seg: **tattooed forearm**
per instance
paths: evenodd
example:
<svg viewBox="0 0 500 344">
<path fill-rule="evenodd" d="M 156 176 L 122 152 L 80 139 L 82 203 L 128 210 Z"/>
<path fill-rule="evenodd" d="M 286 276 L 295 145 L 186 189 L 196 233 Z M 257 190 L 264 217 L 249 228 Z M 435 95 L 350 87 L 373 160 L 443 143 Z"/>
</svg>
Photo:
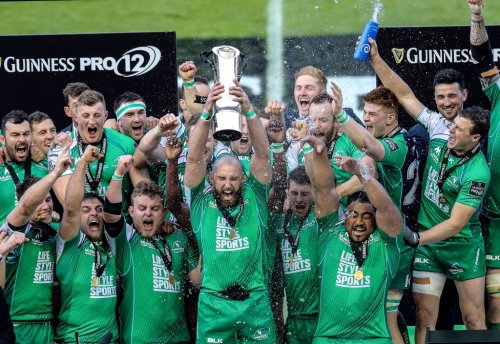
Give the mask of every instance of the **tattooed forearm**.
<svg viewBox="0 0 500 344">
<path fill-rule="evenodd" d="M 471 23 L 470 39 L 470 43 L 477 46 L 482 44 L 488 41 L 488 35 L 486 29 L 485 24 L 483 19 L 479 20 L 472 20 Z"/>
</svg>

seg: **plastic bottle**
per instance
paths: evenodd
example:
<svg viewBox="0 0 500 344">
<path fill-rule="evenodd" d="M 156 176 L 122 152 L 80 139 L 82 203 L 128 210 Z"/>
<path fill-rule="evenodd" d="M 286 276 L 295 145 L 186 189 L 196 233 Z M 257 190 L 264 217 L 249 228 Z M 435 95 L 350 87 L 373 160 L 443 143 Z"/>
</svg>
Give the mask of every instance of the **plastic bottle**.
<svg viewBox="0 0 500 344">
<path fill-rule="evenodd" d="M 354 54 L 354 58 L 360 61 L 367 61 L 371 47 L 368 39 L 370 38 L 374 39 L 376 38 L 379 26 L 378 21 L 378 16 L 382 6 L 379 2 L 375 7 L 372 19 L 366 24 L 362 33 L 358 46 L 357 46 Z"/>
</svg>

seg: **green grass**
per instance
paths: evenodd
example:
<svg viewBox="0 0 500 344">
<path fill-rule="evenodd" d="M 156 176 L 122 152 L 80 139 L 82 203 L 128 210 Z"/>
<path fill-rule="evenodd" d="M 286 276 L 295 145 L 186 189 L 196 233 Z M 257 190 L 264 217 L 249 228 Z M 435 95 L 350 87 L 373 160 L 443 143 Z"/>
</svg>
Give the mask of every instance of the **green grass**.
<svg viewBox="0 0 500 344">
<path fill-rule="evenodd" d="M 0 34 L 29 34 L 101 32 L 165 31 L 176 31 L 179 38 L 265 37 L 266 33 L 267 13 L 267 0 L 238 0 L 232 1 L 210 0 L 87 0 L 83 1 L 17 1 L 0 3 L 0 12 L 2 16 L 0 23 Z M 284 0 L 284 36 L 323 35 L 359 32 L 371 15 L 372 9 L 372 0 Z M 384 7 L 381 26 L 389 26 L 469 25 L 469 16 L 466 0 L 382 0 Z M 486 20 L 489 25 L 500 24 L 500 0 L 486 0 Z"/>
</svg>

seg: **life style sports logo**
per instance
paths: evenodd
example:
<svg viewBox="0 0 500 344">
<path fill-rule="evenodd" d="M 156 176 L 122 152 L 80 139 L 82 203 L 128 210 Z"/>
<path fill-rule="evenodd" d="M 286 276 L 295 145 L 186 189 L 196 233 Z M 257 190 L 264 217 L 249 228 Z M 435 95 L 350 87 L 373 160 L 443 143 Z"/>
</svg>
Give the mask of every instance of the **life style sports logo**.
<svg viewBox="0 0 500 344">
<path fill-rule="evenodd" d="M 89 71 L 96 72 L 102 71 L 113 72 L 118 76 L 125 77 L 131 77 L 143 75 L 154 69 L 158 64 L 162 57 L 161 51 L 157 47 L 150 45 L 133 48 L 127 51 L 117 58 L 110 56 L 55 57 L 41 58 L 23 58 L 12 56 L 0 57 L 0 68 L 8 73 L 43 73 L 66 72 L 75 72 L 73 71 L 85 72 Z"/>
</svg>

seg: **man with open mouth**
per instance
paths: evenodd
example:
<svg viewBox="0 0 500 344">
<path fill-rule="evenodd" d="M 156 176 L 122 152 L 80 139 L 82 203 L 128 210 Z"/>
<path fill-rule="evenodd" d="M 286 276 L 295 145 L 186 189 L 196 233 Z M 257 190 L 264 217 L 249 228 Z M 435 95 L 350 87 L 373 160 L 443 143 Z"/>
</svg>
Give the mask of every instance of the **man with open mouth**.
<svg viewBox="0 0 500 344">
<path fill-rule="evenodd" d="M 123 155 L 133 155 L 135 150 L 135 143 L 133 139 L 112 129 L 104 128 L 104 123 L 108 115 L 106 108 L 106 103 L 101 93 L 91 90 L 87 90 L 81 94 L 76 103 L 76 119 L 78 123 L 78 130 L 73 144 L 70 149 L 70 154 L 75 160 L 74 164 L 55 184 L 53 189 L 59 201 L 63 204 L 71 175 L 75 168 L 77 162 L 85 150 L 87 145 L 92 145 L 98 148 L 100 153 L 99 159 L 89 164 L 86 171 L 86 178 L 85 191 L 95 193 L 103 199 L 116 167 L 119 157 Z M 131 186 L 131 182 L 135 184 L 143 178 L 140 171 L 132 166 L 124 181 L 124 192 L 128 191 Z M 61 149 L 58 145 L 49 151 L 49 168 Z"/>
<path fill-rule="evenodd" d="M 364 95 L 363 116 L 365 128 L 350 119 L 342 107 L 343 100 L 341 91 L 337 84 L 332 83 L 333 103 L 334 111 L 345 133 L 358 148 L 375 161 L 380 182 L 385 188 L 396 206 L 401 209 L 403 182 L 401 170 L 405 161 L 408 148 L 404 135 L 406 131 L 399 126 L 398 115 L 399 102 L 392 91 L 382 86 L 375 89 Z M 398 309 L 405 289 L 409 289 L 412 261 L 414 250 L 406 246 L 401 252 L 400 262 L 396 276 L 392 282 L 387 303 L 388 322 L 392 337 L 395 343 L 402 343 L 403 339 L 398 326 Z"/>
<path fill-rule="evenodd" d="M 201 254 L 202 281 L 199 301 L 197 341 L 204 342 L 211 340 L 219 342 L 232 342 L 238 339 L 251 342 L 272 343 L 276 340 L 273 320 L 263 266 L 263 237 L 267 224 L 266 184 L 271 180 L 271 169 L 269 161 L 269 145 L 265 130 L 255 113 L 247 96 L 237 80 L 233 80 L 234 86 L 229 87 L 228 93 L 233 96 L 233 100 L 240 103 L 242 112 L 247 119 L 247 123 L 254 150 L 250 164 L 250 175 L 247 179 L 239 161 L 235 156 L 224 156 L 215 161 L 209 176 L 211 187 L 206 189 L 205 184 L 207 165 L 203 156 L 210 129 L 213 103 L 221 98 L 225 86 L 219 82 L 215 84 L 207 98 L 204 110 L 190 137 L 185 176 L 185 185 L 191 188 L 191 220 Z"/>
<path fill-rule="evenodd" d="M 167 209 L 164 205 L 164 191 L 154 182 L 140 182 L 134 189 L 131 196 L 131 204 L 128 210 L 132 219 L 132 224 L 126 224 L 120 212 L 122 198 L 120 178 L 114 178 L 108 190 L 105 203 L 105 214 L 106 228 L 122 228 L 116 240 L 117 252 L 117 267 L 124 291 L 123 301 L 120 307 L 122 341 L 126 343 L 145 342 L 189 342 L 190 338 L 186 322 L 184 307 L 184 286 L 188 277 L 195 286 L 200 284 L 198 255 L 188 238 L 182 231 L 176 230 L 167 231 L 165 219 Z M 174 137 L 176 141 L 167 147 L 176 153 L 169 154 L 169 184 L 167 188 L 167 206 L 172 209 L 179 209 L 183 203 L 176 169 L 177 159 L 181 149 L 180 139 Z M 189 211 L 185 206 L 181 208 L 188 214 L 180 215 L 176 210 L 172 211 L 184 225 L 183 229 L 187 231 L 191 229 L 189 221 Z M 177 179 L 174 186 L 173 179 Z"/>
<path fill-rule="evenodd" d="M 32 143 L 31 152 L 33 157 L 32 158 L 38 161 L 42 161 L 45 166 L 48 166 L 48 162 L 47 157 L 49 150 L 56 135 L 56 128 L 53 121 L 50 116 L 40 111 L 35 111 L 29 115 L 28 119 L 29 119 L 30 126 L 32 133 Z"/>
<path fill-rule="evenodd" d="M 385 302 L 390 282 L 398 265 L 399 255 L 399 245 L 403 223 L 401 214 L 383 187 L 373 175 L 373 171 L 366 165 L 353 158 L 342 158 L 341 167 L 351 174 L 357 176 L 362 183 L 365 191 L 352 194 L 348 201 L 348 213 L 344 224 L 338 223 L 339 196 L 335 188 L 334 175 L 328 160 L 324 141 L 312 136 L 303 139 L 312 147 L 306 154 L 306 169 L 313 184 L 315 205 L 314 210 L 320 231 L 318 239 L 320 284 L 320 294 L 318 324 L 314 337 L 313 343 L 348 342 L 363 342 L 392 343 L 385 312 Z"/>
<path fill-rule="evenodd" d="M 10 233 L 15 231 L 23 233 L 27 240 L 7 257 L 6 264 L 6 276 L 5 297 L 10 310 L 10 316 L 14 324 L 14 330 L 17 343 L 53 343 L 54 335 L 52 324 L 54 312 L 52 300 L 54 280 L 54 269 L 56 257 L 56 230 L 51 227 L 53 205 L 50 190 L 54 183 L 71 164 L 71 159 L 66 149 L 60 156 L 54 170 L 42 179 L 32 176 L 27 178 L 19 184 L 17 190 L 19 199 L 19 203 L 8 215 L 0 230 Z"/>
<path fill-rule="evenodd" d="M 83 342 L 92 343 L 99 342 L 105 336 L 111 333 L 111 343 L 118 343 L 118 328 L 116 316 L 117 295 L 116 291 L 117 283 L 116 261 L 113 240 L 120 232 L 104 229 L 103 207 L 104 203 L 97 194 L 85 192 L 85 173 L 89 164 L 97 161 L 100 157 L 100 152 L 98 148 L 88 144 L 77 164 L 69 182 L 64 207 L 64 211 L 57 240 L 56 274 L 61 286 L 61 305 L 55 335 L 55 342 Z M 121 157 L 114 172 L 115 178 L 123 178 L 131 164 L 132 156 L 128 155 Z"/>
<path fill-rule="evenodd" d="M 4 163 L 0 165 L 0 222 L 3 222 L 7 216 L 14 208 L 17 201 L 16 190 L 16 186 L 29 176 L 34 176 L 42 179 L 48 173 L 46 164 L 42 162 L 36 162 L 32 160 L 30 152 L 32 144 L 32 134 L 27 114 L 23 111 L 18 110 L 14 110 L 2 117 L 0 141 L 2 145 L 0 149 L 3 156 Z"/>
</svg>

